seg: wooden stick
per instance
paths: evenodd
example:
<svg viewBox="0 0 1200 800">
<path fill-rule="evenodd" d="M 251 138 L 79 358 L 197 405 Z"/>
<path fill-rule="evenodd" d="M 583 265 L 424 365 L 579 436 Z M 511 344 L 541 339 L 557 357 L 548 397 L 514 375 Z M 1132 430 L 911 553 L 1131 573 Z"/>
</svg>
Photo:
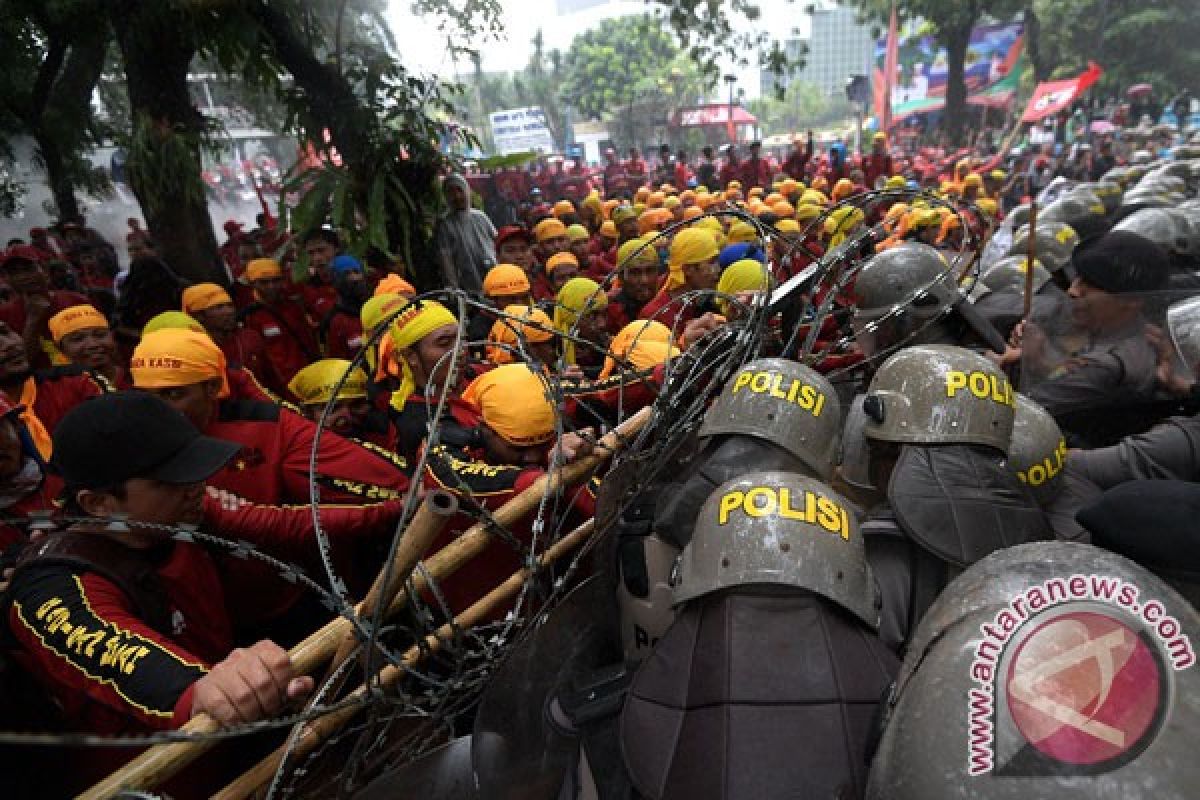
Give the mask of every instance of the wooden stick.
<svg viewBox="0 0 1200 800">
<path fill-rule="evenodd" d="M 416 565 L 458 510 L 458 502 L 454 495 L 442 490 L 435 490 L 426 495 L 399 542 L 393 559 L 381 569 L 366 596 L 356 609 L 356 614 L 360 619 L 372 617 L 381 603 L 385 608 L 390 607 L 397 594 L 409 578 Z M 358 644 L 357 637 L 352 629 L 345 635 L 332 658 L 326 672 L 326 680 L 349 656 Z M 390 571 L 390 578 L 384 585 Z"/>
<path fill-rule="evenodd" d="M 425 649 L 414 645 L 402 655 L 401 662 L 407 669 L 419 662 L 424 652 L 434 652 L 446 641 L 453 637 L 455 629 L 468 628 L 486 621 L 500 605 L 514 597 L 532 573 L 530 569 L 522 569 L 513 574 L 504 582 L 455 617 L 454 625 L 447 623 L 425 638 Z M 291 748 L 292 756 L 304 756 L 325 742 L 359 711 L 360 707 L 351 705 L 315 719 L 307 723 Z M 215 795 L 209 800 L 243 800 L 272 778 L 287 752 L 286 744 L 269 755 Z M 594 520 L 589 520 L 551 546 L 538 557 L 538 567 L 543 568 L 580 545 L 594 531 Z M 405 673 L 405 669 L 389 663 L 377 674 L 377 685 L 391 686 Z M 349 696 L 358 698 L 366 695 L 369 686 L 363 684 Z"/>
<path fill-rule="evenodd" d="M 1025 278 L 1023 315 L 1022 319 L 1028 321 L 1032 308 L 1034 288 L 1034 265 L 1037 253 L 1036 242 L 1037 202 L 1036 197 L 1031 198 L 1029 224 L 1029 233 L 1027 243 L 1027 258 Z"/>
<path fill-rule="evenodd" d="M 557 492 L 562 486 L 579 484 L 619 448 L 623 440 L 636 434 L 649 420 L 652 408 L 643 408 L 601 439 L 592 455 L 540 477 L 527 489 L 501 506 L 492 516 L 499 525 L 509 527 L 536 508 L 546 494 Z M 108 798 L 125 789 L 149 789 L 168 779 L 215 745 L 217 739 L 200 739 L 153 746 L 79 796 L 79 800 L 100 800 Z M 461 536 L 436 553 L 426 562 L 424 573 L 417 572 L 413 580 L 415 590 L 421 591 L 427 588 L 426 573 L 436 579 L 445 579 L 485 550 L 491 539 L 488 527 L 478 522 Z M 315 670 L 336 652 L 341 642 L 354 629 L 349 620 L 338 616 L 289 651 L 295 675 L 307 674 Z M 216 721 L 203 714 L 190 720 L 180 730 L 189 734 L 208 734 L 219 730 Z M 386 613 L 391 615 L 405 604 L 406 593 L 397 593 Z"/>
</svg>

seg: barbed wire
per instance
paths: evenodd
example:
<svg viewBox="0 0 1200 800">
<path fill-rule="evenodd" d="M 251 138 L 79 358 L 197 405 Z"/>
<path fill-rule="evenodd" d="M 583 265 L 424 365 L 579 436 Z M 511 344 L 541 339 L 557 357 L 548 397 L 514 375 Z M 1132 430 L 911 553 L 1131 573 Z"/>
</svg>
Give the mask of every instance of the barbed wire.
<svg viewBox="0 0 1200 800">
<path fill-rule="evenodd" d="M 324 429 L 351 370 L 345 372 L 316 420 L 317 429 L 309 456 L 309 501 L 322 575 L 318 579 L 299 566 L 274 557 L 248 542 L 223 539 L 190 526 L 138 526 L 181 541 L 194 541 L 237 557 L 262 561 L 283 579 L 314 593 L 325 608 L 349 621 L 357 643 L 350 656 L 322 682 L 306 710 L 197 736 L 173 730 L 134 736 L 102 736 L 80 733 L 0 732 L 0 743 L 60 746 L 137 747 L 174 742 L 233 739 L 272 730 L 288 730 L 282 757 L 267 786 L 267 797 L 301 796 L 326 754 L 346 751 L 339 793 L 371 775 L 373 758 L 386 751 L 392 767 L 418 757 L 471 714 L 497 665 L 526 638 L 572 586 L 576 576 L 610 530 L 602 525 L 569 558 L 549 567 L 539 567 L 537 558 L 568 531 L 571 513 L 587 486 L 560 487 L 543 495 L 522 534 L 502 525 L 459 475 L 451 489 L 465 500 L 458 509 L 465 519 L 483 524 L 494 538 L 516 554 L 529 573 L 502 618 L 466 629 L 454 624 L 455 614 L 439 581 L 419 563 L 415 571 L 425 589 L 419 592 L 413 576 L 405 582 L 402 612 L 389 620 L 381 603 L 365 618 L 354 611 L 347 582 L 338 573 L 330 535 L 322 526 L 319 453 Z M 606 342 L 594 342 L 579 333 L 591 297 L 566 331 L 506 312 L 462 291 L 444 289 L 418 295 L 412 303 L 439 302 L 455 310 L 459 325 L 454 344 L 429 371 L 432 376 L 445 369 L 440 384 L 423 386 L 427 424 L 425 445 L 410 468 L 410 482 L 383 563 L 384 586 L 392 580 L 395 557 L 404 533 L 420 505 L 423 477 L 442 447 L 443 417 L 472 352 L 484 344 L 498 347 L 535 370 L 556 413 L 548 471 L 564 464 L 562 437 L 583 427 L 563 412 L 569 400 L 587 408 L 575 382 L 564 379 L 565 357 L 552 366 L 535 362 L 524 330 L 540 330 L 613 361 L 619 380 L 615 421 L 624 419 L 625 375 L 644 381 L 652 396 L 650 421 L 619 448 L 609 467 L 632 466 L 637 487 L 652 486 L 673 468 L 670 455 L 697 430 L 712 396 L 738 368 L 763 355 L 770 319 L 786 306 L 800 309 L 794 331 L 784 331 L 783 350 L 812 365 L 853 343 L 856 333 L 840 335 L 818 350 L 816 334 L 881 239 L 882 224 L 860 226 L 841 247 L 821 254 L 810 243 L 838 208 L 920 199 L 960 215 L 963 243 L 946 270 L 973 269 L 987 233 L 979 237 L 962 216 L 967 209 L 918 191 L 886 190 L 854 197 L 823 212 L 798 234 L 786 234 L 738 208 L 717 208 L 654 233 L 598 286 L 607 293 L 625 264 L 701 219 L 739 220 L 752 227 L 765 250 L 778 242 L 784 254 L 813 260 L 813 275 L 781 297 L 763 295 L 750 302 L 712 290 L 687 290 L 676 296 L 677 307 L 706 309 L 719 299 L 735 310 L 727 321 L 663 365 L 661 387 L 642 379 L 628 355 L 610 354 Z M 301 758 L 294 750 L 306 723 L 353 707 L 355 718 Z M 466 327 L 472 313 L 510 322 L 517 334 L 515 344 L 470 341 Z M 351 367 L 367 366 L 396 318 L 410 307 L 402 304 L 366 335 Z M 902 312 L 947 275 L 941 275 L 897 304 L 867 330 Z M 380 664 L 402 669 L 403 679 L 388 688 L 379 684 Z M 415 720 L 423 733 L 392 743 L 388 738 Z M 431 651 L 425 640 L 448 620 L 452 631 Z M 637 500 L 636 494 L 619 499 L 610 523 Z M 684 314 L 677 314 L 670 327 L 671 342 L 679 342 Z M 401 651 L 416 646 L 421 656 L 409 664 Z M 341 696 L 351 684 L 364 687 L 359 695 Z M 55 518 L 54 524 L 97 521 Z M 810 326 L 802 343 L 798 338 L 803 324 Z M 950 310 L 947 302 L 933 318 Z"/>
</svg>

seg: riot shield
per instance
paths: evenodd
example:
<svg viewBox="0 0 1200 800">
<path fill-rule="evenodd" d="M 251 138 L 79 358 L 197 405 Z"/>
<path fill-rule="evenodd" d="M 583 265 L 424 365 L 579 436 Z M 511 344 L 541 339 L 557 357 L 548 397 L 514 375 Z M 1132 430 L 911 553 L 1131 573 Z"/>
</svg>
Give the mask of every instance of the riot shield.
<svg viewBox="0 0 1200 800">
<path fill-rule="evenodd" d="M 479 704 L 472 740 L 471 756 L 480 797 L 490 800 L 555 800 L 568 770 L 574 765 L 579 739 L 558 721 L 554 707 L 560 693 L 569 692 L 578 680 L 597 669 L 621 662 L 621 650 L 613 621 L 596 612 L 610 607 L 604 582 L 594 576 L 574 589 L 519 642 L 493 676 Z"/>
<path fill-rule="evenodd" d="M 451 741 L 400 768 L 385 773 L 354 795 L 354 800 L 477 800 L 483 797 L 476 790 L 471 764 L 471 737 L 465 736 Z"/>
</svg>

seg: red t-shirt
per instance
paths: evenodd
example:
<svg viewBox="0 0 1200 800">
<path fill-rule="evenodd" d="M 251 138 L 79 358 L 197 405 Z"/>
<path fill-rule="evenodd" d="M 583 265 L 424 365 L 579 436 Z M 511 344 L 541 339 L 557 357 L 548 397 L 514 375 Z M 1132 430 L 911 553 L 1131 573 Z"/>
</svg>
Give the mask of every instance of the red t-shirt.
<svg viewBox="0 0 1200 800">
<path fill-rule="evenodd" d="M 244 327 L 258 334 L 264 343 L 267 356 L 274 368 L 275 377 L 285 388 L 297 371 L 320 358 L 315 332 L 316 326 L 300 304 L 284 298 L 277 306 L 269 306 L 259 303 L 250 306 L 241 313 Z"/>
<path fill-rule="evenodd" d="M 352 360 L 364 343 L 363 331 L 360 317 L 339 310 L 335 312 L 329 321 L 326 334 L 326 350 L 328 357 Z"/>
<path fill-rule="evenodd" d="M 208 435 L 242 444 L 240 452 L 207 481 L 208 485 L 225 490 L 262 505 L 308 504 L 309 500 L 309 460 L 317 430 L 314 422 L 284 407 L 267 403 L 227 400 L 222 402 L 218 419 L 204 431 Z M 410 484 L 398 464 L 371 450 L 327 430 L 321 432 L 316 479 L 322 502 L 358 505 L 397 498 Z M 291 608 L 304 592 L 258 562 L 226 557 L 221 559 L 231 597 L 239 599 L 238 625 L 252 629 L 270 622 Z"/>
</svg>

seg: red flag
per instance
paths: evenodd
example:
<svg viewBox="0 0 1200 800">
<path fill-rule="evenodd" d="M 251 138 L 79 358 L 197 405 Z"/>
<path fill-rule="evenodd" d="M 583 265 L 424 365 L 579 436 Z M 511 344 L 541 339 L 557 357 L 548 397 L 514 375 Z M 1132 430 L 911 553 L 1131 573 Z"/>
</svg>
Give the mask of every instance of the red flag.
<svg viewBox="0 0 1200 800">
<path fill-rule="evenodd" d="M 881 114 L 876 115 L 880 122 L 880 130 L 886 132 L 890 129 L 892 122 L 892 97 L 898 65 L 898 30 L 896 4 L 893 0 L 890 11 L 890 15 L 884 62 L 884 85 Z"/>
<path fill-rule="evenodd" d="M 1022 122 L 1035 122 L 1059 113 L 1068 108 L 1077 97 L 1097 82 L 1103 74 L 1103 70 L 1093 62 L 1089 62 L 1088 69 L 1075 78 L 1059 81 L 1046 82 L 1038 85 L 1022 117 Z"/>
</svg>

